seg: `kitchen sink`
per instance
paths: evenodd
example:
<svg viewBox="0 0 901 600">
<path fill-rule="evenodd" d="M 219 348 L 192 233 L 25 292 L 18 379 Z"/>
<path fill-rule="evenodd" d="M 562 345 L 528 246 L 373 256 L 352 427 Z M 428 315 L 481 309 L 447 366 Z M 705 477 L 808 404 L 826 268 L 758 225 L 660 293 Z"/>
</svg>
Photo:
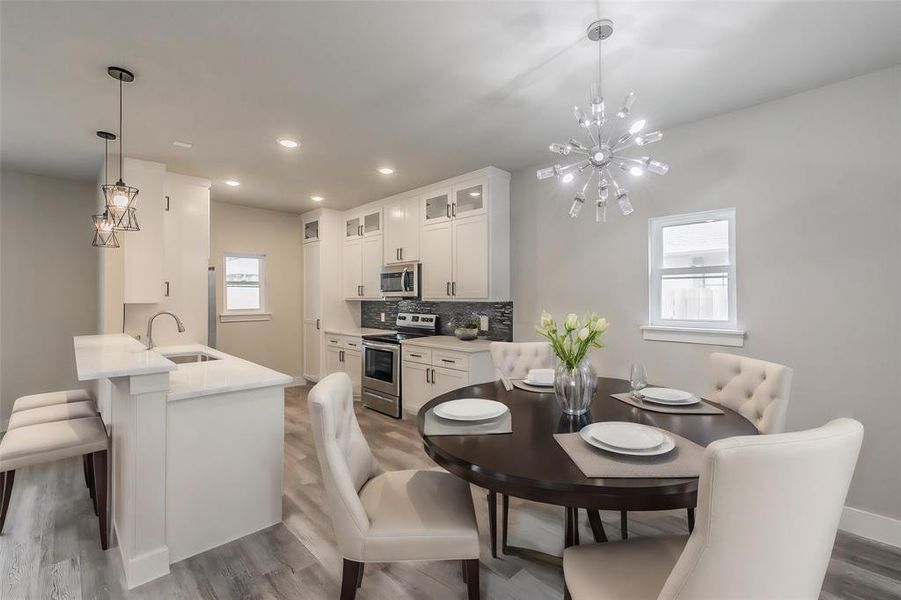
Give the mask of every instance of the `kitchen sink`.
<svg viewBox="0 0 901 600">
<path fill-rule="evenodd" d="M 205 362 L 219 360 L 219 357 L 214 356 L 203 352 L 196 352 L 169 354 L 164 354 L 165 357 L 176 364 L 184 364 Z"/>
</svg>

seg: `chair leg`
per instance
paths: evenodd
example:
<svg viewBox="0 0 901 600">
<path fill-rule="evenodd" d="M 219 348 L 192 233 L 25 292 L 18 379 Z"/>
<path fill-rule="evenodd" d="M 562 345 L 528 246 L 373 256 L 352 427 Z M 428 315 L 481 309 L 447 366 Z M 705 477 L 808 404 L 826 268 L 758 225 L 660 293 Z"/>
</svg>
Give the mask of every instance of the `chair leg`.
<svg viewBox="0 0 901 600">
<path fill-rule="evenodd" d="M 0 474 L 0 502 L 0 535 L 2 533 L 9 507 L 14 482 L 15 470 L 10 470 Z"/>
<path fill-rule="evenodd" d="M 365 565 L 365 563 L 359 563 L 358 574 L 357 589 L 361 588 L 363 580 Z"/>
<path fill-rule="evenodd" d="M 509 496 L 505 494 L 502 494 L 502 532 L 501 549 L 504 554 L 506 552 L 508 537 L 509 500 Z"/>
<path fill-rule="evenodd" d="M 102 450 L 91 454 L 92 468 L 92 478 L 95 491 L 100 530 L 101 547 L 105 552 L 109 547 L 109 522 L 108 491 L 107 450 Z"/>
<path fill-rule="evenodd" d="M 489 491 L 487 496 L 488 504 L 491 556 L 497 558 L 497 505 L 496 491 Z"/>
<path fill-rule="evenodd" d="M 468 600 L 480 600 L 479 560 L 477 559 L 463 560 L 464 565 L 465 581 L 467 584 Z"/>
<path fill-rule="evenodd" d="M 343 563 L 342 578 L 342 584 L 340 596 L 340 600 L 354 600 L 361 576 L 363 563 L 344 559 Z"/>
<path fill-rule="evenodd" d="M 687 516 L 689 534 L 693 532 L 695 525 L 695 508 L 687 508 Z"/>
<path fill-rule="evenodd" d="M 89 494 L 93 505 L 95 516 L 99 516 L 99 510 L 96 495 L 96 490 L 94 478 L 94 469 L 92 455 L 84 455 L 83 459 L 85 463 L 88 481 Z"/>
<path fill-rule="evenodd" d="M 90 490 L 91 486 L 88 469 L 88 455 L 83 455 L 83 464 L 84 478 L 86 487 Z"/>
<path fill-rule="evenodd" d="M 586 509 L 587 514 L 594 538 L 596 543 L 602 543 L 608 541 L 600 516 L 599 511 L 595 509 Z"/>
<path fill-rule="evenodd" d="M 580 544 L 579 543 L 578 522 L 578 509 L 568 507 L 564 507 L 565 513 L 565 525 L 564 548 Z"/>
<path fill-rule="evenodd" d="M 621 533 L 621 537 L 623 540 L 628 539 L 628 522 L 627 511 L 620 511 L 621 521 L 620 525 Z"/>
</svg>

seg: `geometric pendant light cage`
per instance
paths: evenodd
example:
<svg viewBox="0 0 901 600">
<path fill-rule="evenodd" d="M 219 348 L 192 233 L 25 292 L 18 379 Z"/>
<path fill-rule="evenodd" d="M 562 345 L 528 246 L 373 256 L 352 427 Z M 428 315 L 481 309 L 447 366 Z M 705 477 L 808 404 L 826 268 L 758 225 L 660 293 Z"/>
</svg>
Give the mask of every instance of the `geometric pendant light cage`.
<svg viewBox="0 0 901 600">
<path fill-rule="evenodd" d="M 94 233 L 92 246 L 103 248 L 119 248 L 120 246 L 115 229 L 115 220 L 106 207 L 103 213 L 92 215 Z M 109 140 L 116 140 L 116 135 L 105 131 L 98 131 L 97 136 L 104 140 L 105 147 L 104 154 L 104 161 L 103 180 L 105 189 L 108 179 L 108 150 Z"/>
<path fill-rule="evenodd" d="M 139 190 L 124 183 L 122 176 L 123 152 L 123 82 L 134 82 L 134 74 L 124 68 L 112 66 L 108 68 L 108 74 L 119 81 L 119 177 L 115 184 L 109 184 L 105 183 L 102 187 L 106 204 L 106 211 L 115 231 L 140 231 L 135 208 L 135 203 Z"/>
</svg>

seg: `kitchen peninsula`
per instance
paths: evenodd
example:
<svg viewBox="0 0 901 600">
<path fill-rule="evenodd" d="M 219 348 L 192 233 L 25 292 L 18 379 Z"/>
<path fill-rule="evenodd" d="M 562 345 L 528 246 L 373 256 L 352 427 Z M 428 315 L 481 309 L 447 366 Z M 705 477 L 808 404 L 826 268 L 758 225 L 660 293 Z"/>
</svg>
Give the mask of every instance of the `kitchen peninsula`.
<svg viewBox="0 0 901 600">
<path fill-rule="evenodd" d="M 112 522 L 129 589 L 169 573 L 170 564 L 277 523 L 281 521 L 284 425 L 284 387 L 293 381 L 292 377 L 202 345 L 176 346 L 150 349 L 126 334 L 75 336 L 74 343 L 78 378 L 82 381 L 111 381 L 111 399 L 99 407 L 111 437 L 110 489 Z"/>
</svg>

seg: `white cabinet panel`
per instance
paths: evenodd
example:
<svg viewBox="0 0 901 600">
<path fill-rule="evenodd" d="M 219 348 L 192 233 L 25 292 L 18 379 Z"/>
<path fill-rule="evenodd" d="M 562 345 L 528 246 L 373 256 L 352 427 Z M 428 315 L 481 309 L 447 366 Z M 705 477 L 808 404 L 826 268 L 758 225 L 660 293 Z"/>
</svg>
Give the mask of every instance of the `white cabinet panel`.
<svg viewBox="0 0 901 600">
<path fill-rule="evenodd" d="M 344 351 L 337 347 L 327 346 L 325 349 L 326 364 L 325 365 L 325 375 L 328 375 L 339 372 L 343 372 L 343 366 L 342 359 Z"/>
<path fill-rule="evenodd" d="M 303 251 L 304 286 L 303 295 L 303 316 L 305 320 L 313 320 L 321 318 L 320 309 L 320 245 L 317 243 L 309 243 L 304 246 Z"/>
<path fill-rule="evenodd" d="M 303 324 L 303 376 L 310 380 L 315 381 L 320 378 L 320 359 L 321 337 L 320 332 L 315 321 L 309 321 L 305 320 Z"/>
<path fill-rule="evenodd" d="M 421 201 L 422 219 L 422 223 L 426 225 L 444 222 L 451 220 L 452 189 L 438 189 L 423 194 Z"/>
<path fill-rule="evenodd" d="M 451 212 L 453 218 L 462 218 L 486 213 L 488 197 L 487 199 L 488 178 L 481 178 L 479 179 L 465 182 L 455 185 L 453 189 L 453 204 Z"/>
<path fill-rule="evenodd" d="M 404 361 L 402 365 L 402 406 L 405 412 L 415 413 L 427 402 L 433 397 L 432 392 L 432 385 L 430 382 L 430 371 L 432 367 L 429 365 Z"/>
<path fill-rule="evenodd" d="M 420 236 L 420 222 L 419 217 L 420 197 L 414 196 L 408 198 L 396 200 L 387 204 L 384 208 L 385 229 L 384 240 L 385 264 L 392 264 L 419 260 Z"/>
<path fill-rule="evenodd" d="M 364 237 L 362 244 L 361 273 L 360 283 L 362 287 L 362 295 L 364 299 L 377 299 L 381 298 L 380 287 L 380 273 L 383 262 L 383 243 L 381 235 L 380 236 Z"/>
<path fill-rule="evenodd" d="M 469 384 L 469 376 L 468 372 L 440 367 L 432 367 L 432 373 L 434 380 L 432 387 L 431 398 L 465 386 Z"/>
<path fill-rule="evenodd" d="M 463 219 L 458 219 L 453 222 L 454 241 L 454 275 L 452 293 L 455 299 L 487 299 L 489 295 L 488 249 L 488 224 L 486 215 L 482 215 Z"/>
<path fill-rule="evenodd" d="M 422 293 L 423 299 L 450 299 L 450 283 L 453 279 L 453 239 L 452 224 L 449 222 L 438 225 L 434 225 L 423 229 L 421 253 L 422 261 Z"/>
<path fill-rule="evenodd" d="M 127 184 L 139 190 L 135 203 L 140 231 L 119 233 L 123 248 L 124 272 L 123 301 L 127 303 L 160 303 L 165 301 L 166 262 L 164 222 L 166 169 L 164 164 L 126 158 L 123 162 L 123 175 Z"/>
<path fill-rule="evenodd" d="M 343 361 L 344 372 L 347 373 L 351 380 L 353 388 L 353 394 L 359 396 L 361 391 L 362 360 L 360 351 L 350 350 L 344 350 Z"/>
<path fill-rule="evenodd" d="M 362 239 L 346 240 L 343 245 L 343 259 L 342 263 L 343 283 L 342 288 L 346 299 L 359 299 L 361 294 L 360 292 L 362 269 Z"/>
</svg>

